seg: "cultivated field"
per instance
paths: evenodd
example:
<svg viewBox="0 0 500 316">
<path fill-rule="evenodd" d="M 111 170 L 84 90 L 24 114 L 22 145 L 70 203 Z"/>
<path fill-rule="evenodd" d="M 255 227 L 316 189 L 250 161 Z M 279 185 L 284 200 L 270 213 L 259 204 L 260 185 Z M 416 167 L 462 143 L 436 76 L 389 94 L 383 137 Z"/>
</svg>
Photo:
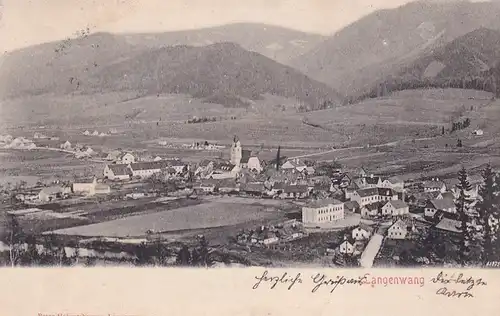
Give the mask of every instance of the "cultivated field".
<svg viewBox="0 0 500 316">
<path fill-rule="evenodd" d="M 146 235 L 147 230 L 153 230 L 156 232 L 170 232 L 228 226 L 265 219 L 271 220 L 283 216 L 276 210 L 271 208 L 258 205 L 238 204 L 220 203 L 215 202 L 207 204 L 199 205 L 150 214 L 126 217 L 126 218 L 90 225 L 76 227 L 54 231 L 55 234 L 86 236 L 123 237 L 141 236 Z"/>
<path fill-rule="evenodd" d="M 147 148 L 146 142 L 161 138 L 182 141 L 204 140 L 228 144 L 233 135 L 238 134 L 245 144 L 307 148 L 314 148 L 378 144 L 405 138 L 433 136 L 440 132 L 440 128 L 472 107 L 477 110 L 489 105 L 491 94 L 482 92 L 451 89 L 400 91 L 389 97 L 367 100 L 358 104 L 307 113 L 296 113 L 294 101 L 268 96 L 245 109 L 224 107 L 220 105 L 203 103 L 182 95 L 167 95 L 156 97 L 138 98 L 134 95 L 120 94 L 87 97 L 75 96 L 60 98 L 40 96 L 25 100 L 15 100 L 3 105 L 6 109 L 14 108 L 19 109 L 37 106 L 40 113 L 16 113 L 30 122 L 26 133 L 32 134 L 38 125 L 44 125 L 47 132 L 52 133 L 64 140 L 111 148 L 122 147 Z M 86 129 L 106 132 L 110 127 L 120 132 L 113 136 L 99 138 L 93 137 L 82 137 L 81 133 Z M 205 116 L 216 117 L 219 121 L 200 124 L 186 124 L 186 120 L 194 116 Z M 61 112 L 56 119 L 47 120 L 48 113 L 56 110 Z M 304 120 L 314 125 L 304 124 Z M 75 106 L 81 107 L 75 112 Z"/>
<path fill-rule="evenodd" d="M 111 150 L 120 148 L 124 150 L 147 151 L 148 154 L 169 157 L 178 157 L 193 162 L 216 157 L 229 158 L 228 148 L 218 151 L 206 151 L 172 148 L 159 145 L 158 140 L 179 144 L 207 140 L 211 143 L 229 145 L 233 135 L 238 135 L 247 149 L 256 149 L 261 159 L 267 160 L 275 158 L 277 145 L 281 146 L 283 156 L 293 157 L 305 155 L 305 159 L 328 161 L 337 160 L 346 167 L 364 166 L 374 171 L 410 177 L 433 174 L 454 173 L 463 163 L 472 168 L 479 167 L 487 162 L 500 167 L 499 134 L 500 102 L 491 100 L 491 94 L 477 91 L 450 89 L 435 89 L 398 92 L 389 97 L 366 100 L 358 104 L 320 111 L 298 114 L 289 103 L 283 112 L 275 107 L 283 100 L 267 98 L 244 110 L 203 103 L 183 96 L 166 96 L 143 98 L 123 95 L 105 95 L 86 100 L 81 96 L 74 96 L 72 100 L 89 110 L 78 113 L 64 109 L 73 119 L 61 114 L 59 125 L 8 130 L 15 136 L 32 137 L 36 130 L 50 136 L 58 136 L 60 140 L 48 145 L 57 146 L 65 140 L 90 146 L 95 150 Z M 0 167 L 0 175 L 11 177 L 43 175 L 79 176 L 102 173 L 103 164 L 78 160 L 60 153 L 6 151 L 0 157 L 3 163 Z M 209 114 L 205 111 L 213 111 L 214 116 L 235 115 L 238 119 L 199 124 L 185 124 L 184 120 L 197 113 Z M 461 117 L 471 118 L 471 125 L 468 129 L 441 135 L 442 126 L 448 131 L 453 120 Z M 76 116 L 97 115 L 100 110 L 115 121 L 106 123 L 96 117 L 94 121 L 77 120 Z M 101 137 L 90 137 L 82 135 L 83 130 L 106 132 L 112 127 L 117 130 L 117 134 Z M 472 136 L 472 130 L 478 128 L 484 129 L 484 136 Z M 50 98 L 40 96 L 33 99 L 48 105 Z M 52 105 L 58 109 L 64 106 L 64 100 L 59 99 Z M 462 149 L 456 149 L 457 139 L 461 139 L 464 145 Z M 122 116 L 138 112 L 136 117 L 127 119 Z M 117 102 L 119 96 L 125 101 Z"/>
<path fill-rule="evenodd" d="M 44 181 L 51 179 L 72 180 L 76 176 L 83 177 L 91 175 L 99 175 L 103 173 L 104 164 L 74 158 L 73 156 L 65 153 L 55 151 L 39 150 L 10 150 L 2 149 L 0 152 L 0 183 L 10 182 L 14 184 L 21 181 L 27 181 L 29 186 L 35 183 L 38 179 Z"/>
</svg>

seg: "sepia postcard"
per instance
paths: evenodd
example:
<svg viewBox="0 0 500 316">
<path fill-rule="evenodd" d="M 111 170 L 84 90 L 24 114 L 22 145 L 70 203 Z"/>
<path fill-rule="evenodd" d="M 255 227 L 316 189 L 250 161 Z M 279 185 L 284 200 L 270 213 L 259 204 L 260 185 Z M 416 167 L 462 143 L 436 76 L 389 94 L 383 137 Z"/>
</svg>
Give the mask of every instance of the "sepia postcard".
<svg viewBox="0 0 500 316">
<path fill-rule="evenodd" d="M 302 315 L 424 315 L 497 315 L 500 308 L 500 27 L 500 1 L 410 0 L 166 0 L 0 0 L 0 281 L 0 315 L 27 316 Z"/>
</svg>

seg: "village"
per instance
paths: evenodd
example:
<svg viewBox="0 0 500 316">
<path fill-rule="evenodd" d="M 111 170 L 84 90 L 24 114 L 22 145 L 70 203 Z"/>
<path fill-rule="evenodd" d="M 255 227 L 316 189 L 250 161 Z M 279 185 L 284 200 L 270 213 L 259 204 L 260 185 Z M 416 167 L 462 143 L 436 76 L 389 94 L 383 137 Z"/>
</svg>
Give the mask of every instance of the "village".
<svg viewBox="0 0 500 316">
<path fill-rule="evenodd" d="M 200 256 L 196 247 L 202 239 L 205 249 L 216 257 L 232 257 L 233 264 L 258 265 L 276 265 L 299 261 L 330 266 L 371 266 L 444 265 L 459 261 L 451 250 L 460 238 L 463 219 L 457 209 L 458 201 L 465 196 L 469 199 L 467 224 L 478 231 L 482 228 L 476 206 L 481 200 L 481 188 L 485 182 L 481 175 L 464 175 L 468 188 L 462 190 L 458 178 L 444 179 L 434 178 L 403 181 L 398 177 L 372 173 L 362 167 L 347 171 L 339 163 L 306 160 L 281 156 L 278 146 L 275 160 L 260 159 L 258 150 L 248 150 L 235 135 L 227 154 L 228 158 L 203 159 L 195 163 L 178 158 L 139 155 L 131 151 L 116 150 L 105 153 L 96 153 L 91 148 L 63 143 L 60 149 L 74 154 L 76 159 L 92 159 L 102 161 L 102 172 L 86 179 L 78 179 L 27 188 L 22 185 L 5 191 L 4 209 L 11 226 L 22 227 L 20 235 L 31 236 L 41 250 L 45 247 L 63 249 L 64 256 L 83 256 L 101 260 L 119 259 L 136 263 L 138 248 L 161 244 L 169 245 L 170 258 L 162 261 L 165 265 L 174 264 L 188 265 Z M 225 146 L 212 146 L 201 142 L 191 145 L 192 150 L 204 146 L 209 150 L 223 150 Z M 496 234 L 499 217 L 491 215 L 487 225 Z M 11 249 L 14 240 L 5 239 L 1 249 Z M 85 131 L 84 135 L 102 135 Z M 153 250 L 149 257 L 158 257 Z M 38 133 L 34 139 L 43 137 Z"/>
</svg>

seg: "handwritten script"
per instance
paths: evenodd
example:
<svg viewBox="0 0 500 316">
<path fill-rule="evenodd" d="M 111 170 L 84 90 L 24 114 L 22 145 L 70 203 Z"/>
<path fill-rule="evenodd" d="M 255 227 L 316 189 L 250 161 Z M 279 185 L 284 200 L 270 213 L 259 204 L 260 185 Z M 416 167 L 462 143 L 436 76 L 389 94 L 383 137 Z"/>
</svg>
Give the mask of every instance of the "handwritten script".
<svg viewBox="0 0 500 316">
<path fill-rule="evenodd" d="M 449 274 L 442 271 L 435 277 L 431 278 L 431 282 L 435 284 L 439 284 L 441 286 L 436 292 L 436 294 L 448 297 L 463 298 L 473 298 L 474 296 L 472 292 L 473 289 L 479 287 L 483 286 L 487 286 L 487 282 L 481 278 L 477 278 L 470 276 L 466 276 L 462 273 L 453 273 Z"/>
<path fill-rule="evenodd" d="M 310 276 L 308 280 L 312 286 L 310 291 L 314 293 L 321 289 L 327 289 L 332 294 L 339 286 L 350 285 L 362 285 L 367 283 L 367 277 L 366 276 L 352 278 L 339 275 L 335 277 L 329 277 L 326 275 L 321 273 L 317 273 Z M 253 290 L 266 286 L 273 290 L 274 289 L 280 286 L 284 287 L 288 290 L 290 290 L 295 286 L 305 283 L 306 279 L 301 273 L 291 274 L 284 272 L 283 274 L 275 276 L 271 276 L 268 270 L 265 270 L 262 275 L 257 276 L 254 278 L 258 281 L 253 285 Z"/>
<path fill-rule="evenodd" d="M 373 287 L 378 286 L 402 286 L 423 287 L 425 282 L 425 277 L 411 276 L 393 276 L 389 277 L 385 276 L 374 276 L 369 273 L 365 273 L 359 276 L 347 276 L 340 274 L 333 276 L 329 276 L 323 273 L 315 273 L 308 275 L 300 272 L 294 273 L 284 272 L 280 274 L 271 274 L 270 270 L 265 270 L 263 273 L 254 277 L 253 290 L 262 289 L 276 290 L 281 288 L 289 291 L 295 288 L 305 286 L 313 293 L 324 292 L 333 293 L 343 287 L 357 287 L 365 285 Z M 470 276 L 466 276 L 462 273 L 446 273 L 442 271 L 430 280 L 430 284 L 435 284 L 439 287 L 435 294 L 443 297 L 456 298 L 474 298 L 473 290 L 479 287 L 487 286 L 487 282 L 483 279 Z"/>
</svg>

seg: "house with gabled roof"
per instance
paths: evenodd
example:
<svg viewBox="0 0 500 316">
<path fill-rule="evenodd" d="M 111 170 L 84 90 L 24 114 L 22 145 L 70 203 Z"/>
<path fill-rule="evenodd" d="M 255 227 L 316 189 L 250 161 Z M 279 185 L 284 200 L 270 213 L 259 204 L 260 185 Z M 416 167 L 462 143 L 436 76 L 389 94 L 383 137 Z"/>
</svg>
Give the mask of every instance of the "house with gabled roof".
<svg viewBox="0 0 500 316">
<path fill-rule="evenodd" d="M 136 157 L 130 153 L 121 153 L 118 157 L 118 159 L 114 162 L 118 163 L 123 164 L 131 164 L 136 162 Z"/>
<path fill-rule="evenodd" d="M 341 242 L 340 243 L 336 249 L 337 252 L 341 255 L 353 255 L 355 252 L 355 245 L 356 241 L 349 236 L 344 236 L 344 240 Z"/>
<path fill-rule="evenodd" d="M 412 229 L 413 228 L 406 223 L 406 222 L 401 219 L 399 219 L 393 223 L 389 228 L 387 232 L 387 237 L 391 239 L 406 239 L 409 234 L 411 233 Z"/>
<path fill-rule="evenodd" d="M 364 224 L 362 223 L 357 227 L 352 230 L 352 238 L 357 241 L 364 240 L 368 240 L 374 232 L 374 228 Z"/>
<path fill-rule="evenodd" d="M 381 207 L 384 205 L 380 202 L 378 201 L 369 204 L 363 205 L 361 208 L 361 216 L 364 217 L 373 217 L 379 215 L 381 212 Z"/>
<path fill-rule="evenodd" d="M 307 198 L 309 195 L 309 187 L 306 185 L 285 185 L 281 197 L 286 199 L 290 199 Z"/>
<path fill-rule="evenodd" d="M 349 211 L 355 213 L 360 213 L 361 209 L 361 208 L 357 201 L 348 201 L 344 202 L 344 207 L 346 211 Z"/>
<path fill-rule="evenodd" d="M 235 193 L 240 191 L 240 185 L 233 179 L 222 179 L 224 180 L 220 180 L 218 186 L 220 194 L 221 193 Z"/>
<path fill-rule="evenodd" d="M 381 187 L 383 182 L 381 177 L 372 175 L 364 177 L 358 179 L 357 183 L 359 187 L 364 188 L 376 188 Z"/>
<path fill-rule="evenodd" d="M 366 189 L 362 189 L 354 191 L 350 196 L 350 199 L 357 202 L 362 207 L 369 204 L 381 201 L 398 200 L 398 194 L 393 189 L 387 188 L 368 188 Z"/>
<path fill-rule="evenodd" d="M 281 167 L 282 170 L 287 170 L 296 171 L 302 173 L 305 169 L 306 171 L 307 166 L 303 161 L 297 158 L 295 159 L 290 159 L 285 162 Z"/>
<path fill-rule="evenodd" d="M 380 186 L 383 187 L 390 188 L 398 192 L 402 192 L 404 190 L 404 186 L 405 184 L 403 180 L 396 176 L 388 178 L 383 179 L 383 180 Z"/>
<path fill-rule="evenodd" d="M 132 171 L 130 169 L 129 165 L 125 164 L 109 164 L 105 166 L 103 174 L 105 179 L 114 180 L 128 180 L 130 179 L 132 175 Z"/>
<path fill-rule="evenodd" d="M 386 215 L 399 216 L 404 215 L 409 213 L 409 207 L 404 201 L 398 200 L 391 200 L 387 202 L 386 202 L 384 206 L 382 206 L 381 211 L 382 215 Z"/>
<path fill-rule="evenodd" d="M 452 214 L 456 213 L 456 207 L 454 201 L 449 199 L 432 199 L 434 200 L 429 200 L 426 205 L 424 211 L 424 215 L 427 217 L 433 217 L 437 213 L 435 212 L 441 211 L 447 213 L 452 213 Z"/>
<path fill-rule="evenodd" d="M 248 169 L 255 172 L 259 173 L 263 171 L 263 168 L 259 159 L 257 156 L 252 156 L 246 157 L 244 156 L 241 161 L 241 167 L 244 168 Z"/>
<path fill-rule="evenodd" d="M 200 181 L 196 183 L 195 183 L 193 187 L 195 191 L 200 192 L 206 193 L 207 194 L 211 194 L 217 191 L 218 189 L 218 182 L 217 180 L 209 179 L 204 179 Z"/>
<path fill-rule="evenodd" d="M 266 190 L 263 182 L 248 182 L 250 183 L 241 184 L 240 187 L 240 191 L 244 192 L 248 194 L 255 195 L 259 196 L 265 193 Z"/>
<path fill-rule="evenodd" d="M 60 198 L 62 198 L 71 193 L 71 189 L 70 187 L 62 186 L 52 186 L 48 187 L 45 187 L 41 189 L 38 195 L 38 197 L 39 201 L 46 202 L 50 202 Z"/>
<path fill-rule="evenodd" d="M 444 217 L 441 218 L 441 219 L 435 227 L 435 229 L 439 232 L 450 233 L 455 234 L 457 235 L 461 233 L 461 222 L 457 220 Z"/>
<path fill-rule="evenodd" d="M 442 193 L 446 192 L 446 190 L 447 188 L 445 183 L 436 178 L 431 180 L 423 182 L 424 193 L 425 192 L 442 192 Z"/>
<path fill-rule="evenodd" d="M 166 170 L 169 166 L 167 162 L 168 161 L 163 160 L 162 161 L 142 162 L 133 163 L 129 164 L 129 167 L 132 173 L 133 178 L 134 177 L 147 178 L 151 176 L 156 173 L 160 173 L 161 171 L 165 169 Z"/>
<path fill-rule="evenodd" d="M 165 162 L 166 166 L 170 168 L 174 169 L 176 174 L 181 174 L 184 172 L 189 170 L 189 164 L 180 160 L 181 159 L 174 159 L 170 160 L 158 160 L 164 162 Z"/>
</svg>

